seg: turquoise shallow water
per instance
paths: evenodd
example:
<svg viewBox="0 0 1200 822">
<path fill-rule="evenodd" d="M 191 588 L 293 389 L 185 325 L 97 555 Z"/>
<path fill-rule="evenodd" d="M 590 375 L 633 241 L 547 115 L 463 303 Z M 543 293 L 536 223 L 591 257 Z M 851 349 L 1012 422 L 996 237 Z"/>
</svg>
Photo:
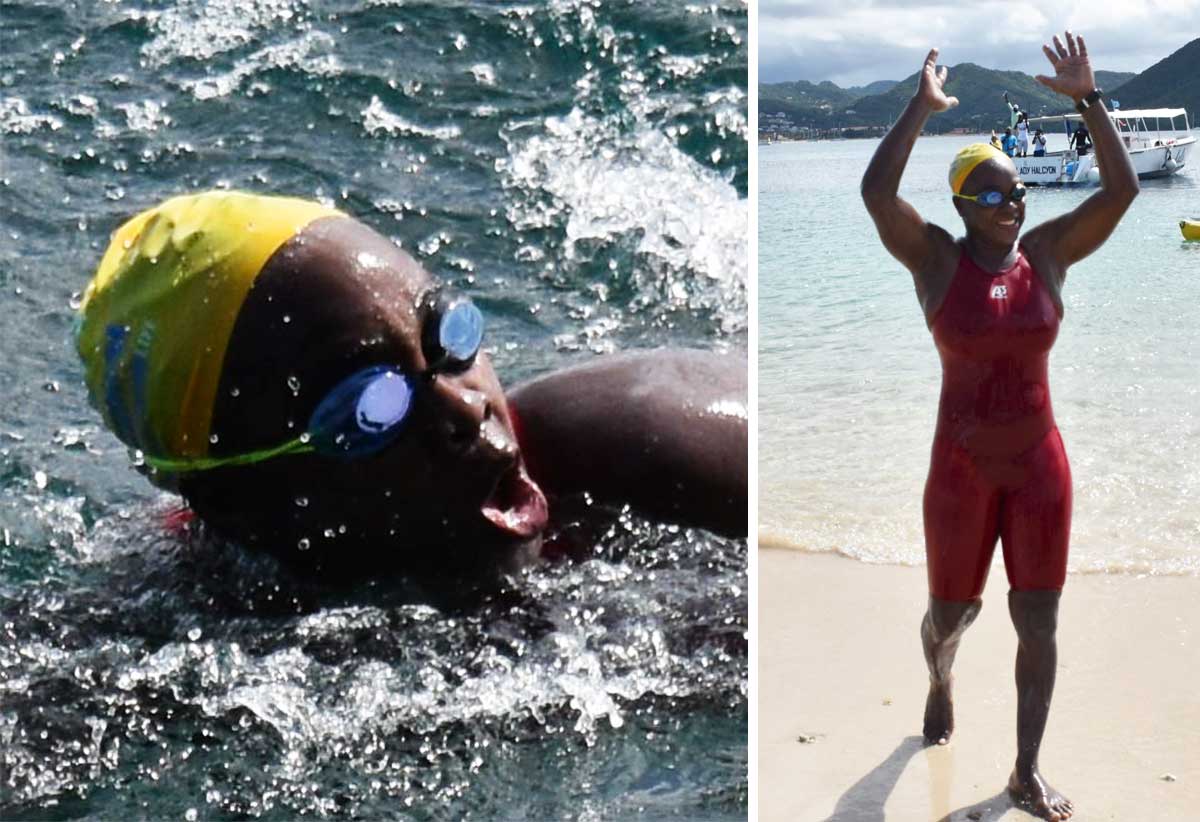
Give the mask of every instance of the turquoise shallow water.
<svg viewBox="0 0 1200 822">
<path fill-rule="evenodd" d="M 907 273 L 882 247 L 857 192 L 876 140 L 792 143 L 760 147 L 759 268 L 760 534 L 765 542 L 816 551 L 835 551 L 870 562 L 923 564 L 921 502 L 940 384 L 940 366 Z M 1200 573 L 1200 421 L 1197 417 L 1200 346 L 1200 243 L 1183 242 L 1177 221 L 1200 216 L 1200 170 L 1193 166 L 1167 180 L 1143 182 L 1141 194 L 1105 246 L 1070 271 L 1064 293 L 1066 315 L 1049 365 L 1053 404 L 1072 467 L 1075 490 L 1070 569 L 1139 573 Z M 954 152 L 972 137 L 920 138 L 900 188 L 925 218 L 958 234 L 962 229 L 947 192 L 945 172 Z M 1075 207 L 1091 189 L 1030 189 L 1026 220 L 1028 228 Z"/>
<path fill-rule="evenodd" d="M 489 317 L 488 347 L 506 384 L 612 351 L 668 345 L 746 350 L 746 7 L 737 1 L 692 6 L 666 2 L 426 3 L 298 0 L 0 3 L 0 360 L 0 697 L 0 818 L 291 818 L 320 815 L 402 818 L 744 818 L 747 800 L 746 543 L 621 515 L 594 540 L 594 561 L 531 570 L 487 602 L 453 603 L 391 580 L 351 592 L 326 590 L 232 547 L 163 532 L 159 513 L 172 504 L 129 468 L 127 455 L 88 406 L 71 340 L 72 309 L 112 231 L 124 218 L 172 194 L 215 186 L 316 197 L 358 216 L 473 296 Z"/>
</svg>

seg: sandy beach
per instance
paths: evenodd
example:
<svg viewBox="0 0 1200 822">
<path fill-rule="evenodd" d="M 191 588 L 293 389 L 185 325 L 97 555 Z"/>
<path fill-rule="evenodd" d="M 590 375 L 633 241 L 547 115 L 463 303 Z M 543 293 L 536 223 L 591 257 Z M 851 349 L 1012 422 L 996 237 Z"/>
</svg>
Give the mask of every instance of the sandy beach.
<svg viewBox="0 0 1200 822">
<path fill-rule="evenodd" d="M 870 565 L 836 556 L 762 547 L 759 552 L 758 656 L 758 803 L 760 820 L 892 822 L 1023 820 L 1033 818 L 1012 805 L 1003 791 L 1015 756 L 1014 634 L 1006 608 L 1007 584 L 1001 567 L 993 566 L 980 617 L 965 637 L 956 662 L 956 733 L 949 746 L 924 748 L 919 731 L 928 680 L 917 633 L 926 598 L 925 568 Z M 1076 820 L 1176 821 L 1200 818 L 1200 578 L 1080 574 L 1069 576 L 1060 611 L 1058 681 L 1040 760 L 1044 777 L 1076 803 Z"/>
</svg>

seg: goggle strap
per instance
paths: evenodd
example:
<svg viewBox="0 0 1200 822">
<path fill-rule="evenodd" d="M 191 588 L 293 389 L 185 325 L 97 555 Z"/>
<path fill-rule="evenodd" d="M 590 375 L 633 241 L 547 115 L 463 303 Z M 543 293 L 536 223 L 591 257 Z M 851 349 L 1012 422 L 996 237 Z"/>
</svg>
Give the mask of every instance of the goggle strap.
<svg viewBox="0 0 1200 822">
<path fill-rule="evenodd" d="M 283 455 L 309 453 L 315 451 L 315 447 L 308 437 L 302 435 L 275 447 L 224 457 L 167 458 L 148 455 L 143 456 L 144 463 L 156 470 L 173 473 L 185 473 L 223 467 L 238 466 L 257 463 Z"/>
</svg>

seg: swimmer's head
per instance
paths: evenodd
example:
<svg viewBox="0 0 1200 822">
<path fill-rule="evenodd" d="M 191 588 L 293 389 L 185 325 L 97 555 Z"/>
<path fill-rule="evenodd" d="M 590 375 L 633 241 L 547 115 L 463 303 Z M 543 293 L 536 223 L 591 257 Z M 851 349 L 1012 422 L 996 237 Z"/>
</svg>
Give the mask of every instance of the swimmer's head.
<svg viewBox="0 0 1200 822">
<path fill-rule="evenodd" d="M 206 521 L 240 542 L 258 544 L 336 574 L 386 567 L 466 571 L 498 566 L 533 548 L 546 520 L 545 500 L 524 469 L 507 402 L 485 353 L 480 352 L 481 316 L 465 297 L 441 288 L 417 262 L 379 234 L 338 212 L 303 201 L 215 192 L 171 200 L 119 229 L 84 300 L 79 341 L 92 398 L 117 436 L 142 453 L 156 483 L 178 489 Z"/>
<path fill-rule="evenodd" d="M 949 178 L 954 206 L 963 219 L 968 233 L 998 244 L 1015 243 L 1025 216 L 1024 190 L 1012 160 L 1005 153 L 986 143 L 974 143 L 959 151 L 950 167 Z"/>
<path fill-rule="evenodd" d="M 977 142 L 966 146 L 956 153 L 950 165 L 948 177 L 951 190 L 953 194 L 963 194 L 963 186 L 967 179 L 978 166 L 989 161 L 1006 162 L 1011 166 L 1011 161 L 1004 152 L 987 143 Z"/>
</svg>

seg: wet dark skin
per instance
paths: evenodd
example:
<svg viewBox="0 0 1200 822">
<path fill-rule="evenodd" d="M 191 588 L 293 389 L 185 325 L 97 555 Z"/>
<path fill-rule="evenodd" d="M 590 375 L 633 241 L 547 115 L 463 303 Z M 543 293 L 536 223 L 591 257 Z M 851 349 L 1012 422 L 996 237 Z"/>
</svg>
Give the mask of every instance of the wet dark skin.
<svg viewBox="0 0 1200 822">
<path fill-rule="evenodd" d="M 670 351 L 610 357 L 530 381 L 510 391 L 507 398 L 521 420 L 521 442 L 534 477 L 544 486 L 559 494 L 586 492 L 597 500 L 615 503 L 632 502 L 644 513 L 665 521 L 688 522 L 728 536 L 744 536 L 747 528 L 746 370 L 738 365 L 739 358 L 698 351 Z"/>
<path fill-rule="evenodd" d="M 1103 187 L 1072 211 L 1041 224 L 1022 235 L 1026 204 L 1009 200 L 994 209 L 954 197 L 953 203 L 965 225 L 965 237 L 959 241 L 942 228 L 927 222 L 898 194 L 899 182 L 915 142 L 930 115 L 954 107 L 959 101 L 944 92 L 948 69 L 936 65 L 938 50 L 932 49 L 925 60 L 917 92 L 889 134 L 881 142 L 863 178 L 861 193 L 886 249 L 910 270 L 927 325 L 931 323 L 947 292 L 963 252 L 984 269 L 996 273 L 1016 263 L 1019 243 L 1062 312 L 1061 290 L 1069 267 L 1098 248 L 1109 236 L 1138 193 L 1138 180 L 1115 128 L 1100 101 L 1088 109 L 1083 118 L 1094 138 Z M 1075 807 L 1040 775 L 1037 759 L 1053 691 L 1057 663 L 1056 632 L 1060 591 L 1009 591 L 1009 611 L 1019 641 L 1015 670 L 1018 699 L 1018 752 L 1008 791 L 1017 803 L 1044 820 L 1070 819 Z M 951 669 L 961 637 L 979 613 L 982 601 L 954 602 L 931 597 L 920 631 L 931 680 L 922 731 L 930 744 L 947 744 L 954 728 Z M 1042 48 L 1055 73 L 1035 79 L 1077 103 L 1096 87 L 1084 40 L 1069 33 Z M 970 196 L 990 188 L 1009 193 L 1020 181 L 1011 160 L 995 159 L 977 165 L 963 184 L 962 193 Z"/>
<path fill-rule="evenodd" d="M 594 363 L 544 376 L 506 396 L 486 354 L 481 352 L 466 370 L 431 370 L 420 341 L 428 316 L 421 299 L 436 282 L 416 261 L 384 237 L 353 219 L 334 217 L 317 220 L 285 243 L 265 264 L 240 311 L 225 358 L 213 419 L 214 455 L 239 454 L 275 446 L 301 434 L 316 404 L 340 381 L 363 368 L 386 364 L 423 377 L 402 434 L 378 454 L 348 461 L 309 453 L 182 475 L 179 490 L 206 523 L 236 541 L 269 550 L 322 577 L 352 580 L 394 572 L 440 580 L 484 580 L 537 561 L 548 520 L 547 497 L 587 490 L 599 501 L 626 505 L 666 520 L 741 536 L 747 533 L 746 357 L 689 351 L 660 351 L 600 358 Z M 743 409 L 742 417 L 721 413 L 730 402 Z"/>
</svg>

